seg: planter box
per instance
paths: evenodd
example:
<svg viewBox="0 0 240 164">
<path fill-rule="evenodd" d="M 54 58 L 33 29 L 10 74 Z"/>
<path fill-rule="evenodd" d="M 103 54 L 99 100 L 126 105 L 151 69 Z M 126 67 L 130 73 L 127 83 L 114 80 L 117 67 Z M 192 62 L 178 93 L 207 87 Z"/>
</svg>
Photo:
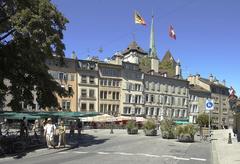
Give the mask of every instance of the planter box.
<svg viewBox="0 0 240 164">
<path fill-rule="evenodd" d="M 162 134 L 162 138 L 165 139 L 175 139 L 176 138 L 173 133 L 171 133 L 167 131 L 162 131 L 161 134 Z"/>
<path fill-rule="evenodd" d="M 148 130 L 149 129 L 144 129 L 145 135 L 148 136 L 156 136 L 157 134 L 157 130 L 156 129 L 152 129 Z"/>
<path fill-rule="evenodd" d="M 178 141 L 181 142 L 194 142 L 194 136 L 190 136 L 189 134 L 184 134 L 186 135 L 182 135 L 178 137 Z"/>
<path fill-rule="evenodd" d="M 127 133 L 130 134 L 138 134 L 138 128 L 135 128 L 131 129 L 127 129 Z"/>
</svg>

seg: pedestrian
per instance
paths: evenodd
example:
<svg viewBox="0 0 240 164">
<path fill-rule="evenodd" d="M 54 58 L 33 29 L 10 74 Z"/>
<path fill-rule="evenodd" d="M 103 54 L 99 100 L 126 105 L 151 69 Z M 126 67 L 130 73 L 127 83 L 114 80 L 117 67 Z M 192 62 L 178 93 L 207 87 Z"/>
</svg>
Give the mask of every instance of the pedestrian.
<svg viewBox="0 0 240 164">
<path fill-rule="evenodd" d="M 79 118 L 78 120 L 77 118 L 76 128 L 77 126 L 78 134 L 79 138 L 80 137 L 82 128 L 82 123 Z"/>
<path fill-rule="evenodd" d="M 44 127 L 44 134 L 46 138 L 48 148 L 55 148 L 54 135 L 55 135 L 56 127 L 52 122 L 52 119 L 50 118 L 47 119 L 47 123 Z"/>
<path fill-rule="evenodd" d="M 59 128 L 58 126 L 59 133 L 59 137 L 58 148 L 60 148 L 61 144 L 62 142 L 64 147 L 65 147 L 66 143 L 65 132 L 66 134 L 66 128 L 64 124 L 64 121 L 61 121 L 60 124 Z"/>
<path fill-rule="evenodd" d="M 75 127 L 73 122 L 71 121 L 70 120 L 69 130 L 70 128 L 69 136 L 69 140 L 72 140 L 73 136 L 74 138 L 74 133 Z"/>
<path fill-rule="evenodd" d="M 40 125 L 38 120 L 36 119 L 33 126 L 32 131 L 34 132 L 34 136 L 37 141 L 40 142 L 39 138 L 37 133 L 40 131 Z"/>
<path fill-rule="evenodd" d="M 28 122 L 26 118 L 27 117 L 23 117 L 23 121 L 25 134 L 25 138 L 29 137 L 28 136 Z"/>
</svg>

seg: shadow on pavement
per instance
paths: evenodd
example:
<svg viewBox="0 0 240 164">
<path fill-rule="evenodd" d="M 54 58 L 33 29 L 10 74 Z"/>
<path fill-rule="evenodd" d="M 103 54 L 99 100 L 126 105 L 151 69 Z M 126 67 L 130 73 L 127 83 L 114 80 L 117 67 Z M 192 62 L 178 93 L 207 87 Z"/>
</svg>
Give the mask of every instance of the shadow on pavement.
<svg viewBox="0 0 240 164">
<path fill-rule="evenodd" d="M 84 134 L 82 134 L 79 139 L 78 141 L 78 145 L 76 146 L 81 147 L 86 147 L 94 145 L 102 144 L 106 142 L 106 141 L 110 139 L 96 139 L 98 138 L 92 135 Z"/>
</svg>

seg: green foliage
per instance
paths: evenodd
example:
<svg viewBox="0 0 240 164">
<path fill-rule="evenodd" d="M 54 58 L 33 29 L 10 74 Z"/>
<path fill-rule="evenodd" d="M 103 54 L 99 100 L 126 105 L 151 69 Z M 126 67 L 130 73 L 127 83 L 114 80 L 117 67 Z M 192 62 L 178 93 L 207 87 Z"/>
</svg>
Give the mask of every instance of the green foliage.
<svg viewBox="0 0 240 164">
<path fill-rule="evenodd" d="M 135 121 L 131 120 L 132 121 L 128 121 L 126 128 L 127 126 L 127 130 L 128 134 L 137 134 L 138 132 L 138 128 Z"/>
<path fill-rule="evenodd" d="M 164 56 L 164 58 L 159 64 L 159 69 L 165 70 L 167 71 L 169 76 L 174 76 L 175 74 L 175 68 L 176 64 L 173 58 L 172 57 L 171 59 L 172 55 L 170 51 L 167 51 Z"/>
<path fill-rule="evenodd" d="M 196 122 L 199 126 L 204 127 L 204 126 L 208 126 L 209 122 L 209 118 L 208 114 L 204 113 L 200 113 L 202 114 L 199 114 L 197 119 Z"/>
<path fill-rule="evenodd" d="M 176 128 L 175 134 L 179 137 L 184 135 L 188 135 L 193 136 L 196 134 L 197 130 L 197 128 L 195 128 L 193 124 L 188 124 L 186 125 L 178 125 Z"/>
<path fill-rule="evenodd" d="M 130 120 L 129 122 L 128 120 L 127 127 L 126 125 L 127 129 L 133 129 L 137 127 L 136 124 L 136 122 L 132 120 Z"/>
<path fill-rule="evenodd" d="M 140 61 L 140 68 L 144 68 L 143 67 L 147 68 L 151 68 L 151 59 L 147 56 L 145 56 L 141 58 Z"/>
<path fill-rule="evenodd" d="M 147 120 L 144 124 L 144 129 L 149 130 L 156 129 L 156 124 L 154 120 L 148 119 L 150 120 Z"/>
<path fill-rule="evenodd" d="M 161 126 L 160 127 L 163 139 L 164 138 L 174 138 L 175 136 L 175 129 L 176 125 L 174 121 L 173 123 L 173 121 L 168 119 L 165 119 L 161 121 L 160 124 Z"/>
<path fill-rule="evenodd" d="M 49 0 L 2 0 L 0 3 L 1 12 L 0 23 L 0 96 L 0 106 L 3 106 L 4 102 L 4 98 L 7 93 L 12 94 L 12 100 L 8 105 L 15 111 L 21 110 L 21 102 L 29 105 L 33 104 L 33 98 L 32 91 L 34 90 L 39 97 L 37 100 L 41 108 L 58 106 L 58 104 L 55 93 L 57 93 L 61 96 L 65 96 L 68 94 L 61 87 L 48 73 L 48 68 L 45 63 L 47 58 L 51 58 L 53 54 L 57 54 L 60 58 L 61 62 L 64 55 L 65 45 L 62 43 L 63 35 L 62 31 L 65 30 L 65 25 L 68 21 L 56 8 Z M 8 85 L 6 82 L 8 79 Z"/>
</svg>

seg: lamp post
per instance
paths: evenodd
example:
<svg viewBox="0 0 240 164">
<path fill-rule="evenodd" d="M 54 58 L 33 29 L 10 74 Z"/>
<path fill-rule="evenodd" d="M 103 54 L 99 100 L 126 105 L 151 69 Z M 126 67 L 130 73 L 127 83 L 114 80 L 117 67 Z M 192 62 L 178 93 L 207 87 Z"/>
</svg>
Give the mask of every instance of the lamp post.
<svg viewBox="0 0 240 164">
<path fill-rule="evenodd" d="M 115 112 L 111 112 L 111 117 L 112 115 L 111 120 L 110 133 L 110 134 L 114 134 L 113 129 L 113 123 L 114 119 L 113 121 L 114 113 Z"/>
</svg>

